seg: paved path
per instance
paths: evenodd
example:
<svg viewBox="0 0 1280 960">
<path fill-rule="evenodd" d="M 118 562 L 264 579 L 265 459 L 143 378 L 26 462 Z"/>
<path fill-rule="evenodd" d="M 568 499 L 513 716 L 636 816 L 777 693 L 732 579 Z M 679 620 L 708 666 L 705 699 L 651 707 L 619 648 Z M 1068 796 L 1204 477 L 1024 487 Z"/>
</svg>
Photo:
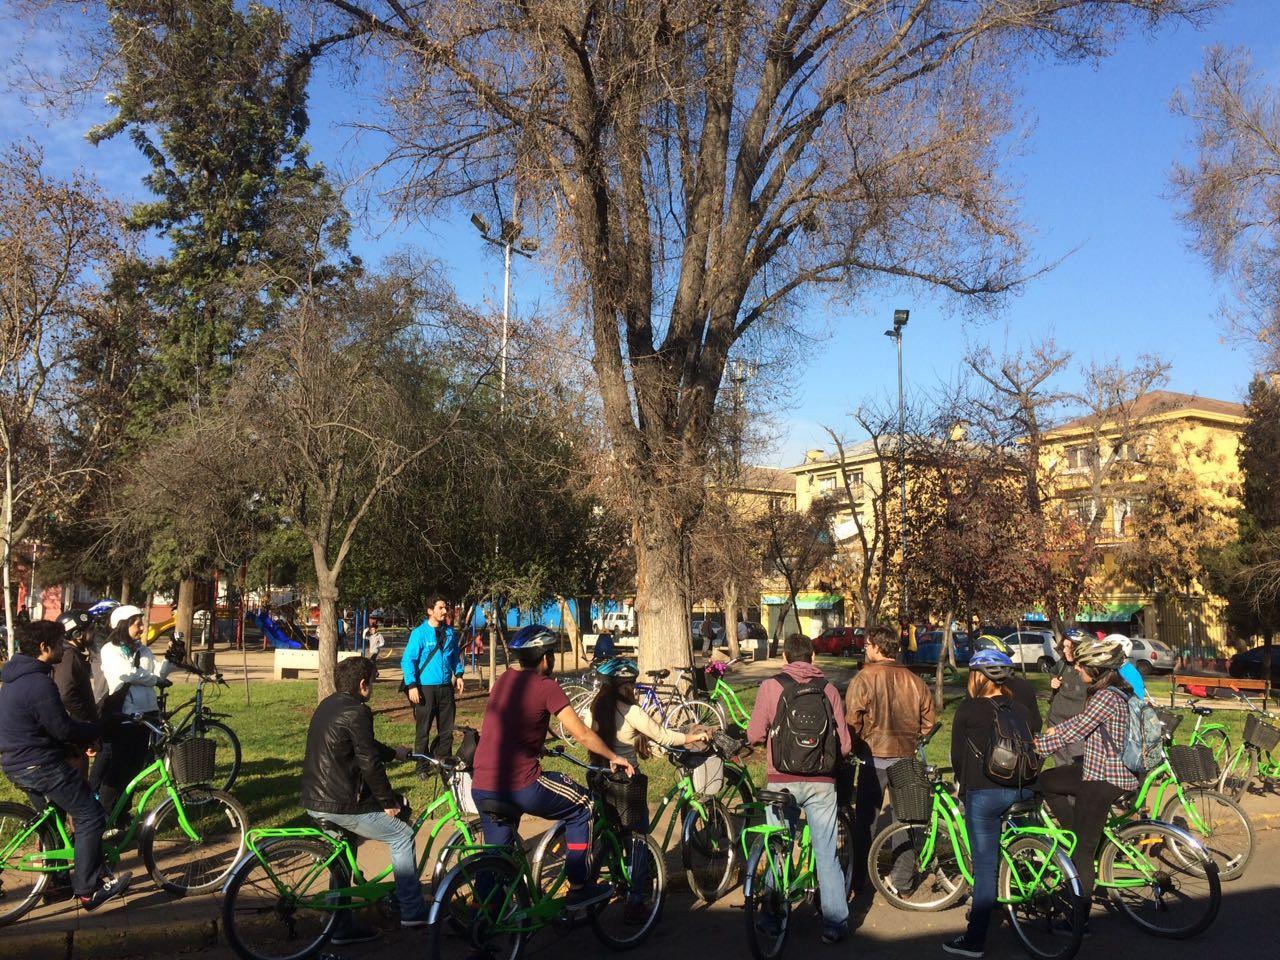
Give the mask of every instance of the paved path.
<svg viewBox="0 0 1280 960">
<path fill-rule="evenodd" d="M 155 889 L 135 857 L 122 868 L 135 870 L 136 883 L 123 903 L 87 915 L 67 902 L 40 908 L 16 926 L 0 929 L 0 958 L 6 960 L 170 956 L 189 953 L 194 960 L 235 960 L 218 933 L 220 900 L 215 894 L 175 900 Z M 1095 917 L 1095 934 L 1080 955 L 1091 959 L 1102 946 L 1127 960 L 1198 960 L 1209 946 L 1215 956 L 1268 956 L 1275 952 L 1264 945 L 1275 943 L 1275 920 L 1280 903 L 1280 797 L 1246 798 L 1258 832 L 1259 846 L 1246 877 L 1225 886 L 1223 909 L 1214 927 L 1200 939 L 1186 943 L 1150 940 L 1122 920 L 1109 916 Z M 649 942 L 632 954 L 637 960 L 670 960 L 674 957 L 735 960 L 747 954 L 740 891 L 711 906 L 697 905 L 685 889 L 677 855 L 668 857 L 668 868 L 673 878 L 662 924 Z M 846 950 L 859 957 L 907 960 L 942 957 L 937 943 L 963 929 L 963 907 L 937 914 L 907 914 L 878 901 L 855 904 L 862 921 L 849 945 L 831 950 L 834 956 Z M 599 957 L 605 953 L 589 931 L 579 930 L 562 937 L 546 931 L 533 940 L 526 956 Z M 393 950 L 415 958 L 423 949 L 423 932 L 388 929 L 379 943 L 331 950 L 341 960 L 359 960 L 390 955 Z M 818 941 L 819 923 L 806 911 L 798 923 L 789 955 L 799 958 L 822 948 Z M 988 957 L 1024 957 L 1009 930 L 1000 927 L 992 935 Z M 386 864 L 384 847 L 369 843 L 361 848 L 361 864 L 371 872 Z M 534 837 L 542 825 L 530 821 L 523 832 Z"/>
</svg>

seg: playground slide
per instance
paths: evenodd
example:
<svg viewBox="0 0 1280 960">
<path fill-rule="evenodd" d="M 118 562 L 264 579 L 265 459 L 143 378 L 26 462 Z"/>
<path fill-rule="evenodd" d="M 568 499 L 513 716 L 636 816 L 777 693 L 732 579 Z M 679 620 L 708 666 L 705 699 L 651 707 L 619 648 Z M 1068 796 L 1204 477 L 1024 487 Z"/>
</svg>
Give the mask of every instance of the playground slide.
<svg viewBox="0 0 1280 960">
<path fill-rule="evenodd" d="M 176 617 L 171 617 L 168 619 L 159 623 L 154 622 L 149 625 L 146 637 L 144 642 L 149 645 L 162 636 L 172 632 L 176 623 Z"/>
<path fill-rule="evenodd" d="M 259 612 L 254 615 L 254 619 L 274 648 L 281 649 L 301 649 L 302 645 L 286 635 L 280 626 L 268 612 Z"/>
</svg>

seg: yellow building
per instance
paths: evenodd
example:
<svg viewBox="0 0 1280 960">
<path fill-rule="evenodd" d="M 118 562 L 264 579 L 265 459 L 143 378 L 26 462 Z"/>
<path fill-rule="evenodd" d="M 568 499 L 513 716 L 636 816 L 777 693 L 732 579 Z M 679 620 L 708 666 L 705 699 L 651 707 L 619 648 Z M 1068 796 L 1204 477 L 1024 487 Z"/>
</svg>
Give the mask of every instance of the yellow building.
<svg viewBox="0 0 1280 960">
<path fill-rule="evenodd" d="M 1055 498 L 1079 511 L 1082 521 L 1099 520 L 1102 550 L 1102 601 L 1099 608 L 1081 612 L 1079 619 L 1089 626 L 1160 639 L 1174 648 L 1204 655 L 1210 647 L 1220 655 L 1228 652 L 1229 640 L 1222 614 L 1223 603 L 1195 583 L 1180 596 L 1159 595 L 1120 576 L 1115 556 L 1130 543 L 1130 518 L 1143 493 L 1143 455 L 1158 439 L 1198 452 L 1185 460 L 1206 496 L 1227 511 L 1235 505 L 1230 496 L 1239 484 L 1238 443 L 1247 418 L 1241 404 L 1166 391 L 1153 391 L 1142 398 L 1124 421 L 1079 417 L 1048 432 L 1042 463 L 1045 484 Z"/>
<path fill-rule="evenodd" d="M 1159 435 L 1204 453 L 1187 461 L 1211 496 L 1220 498 L 1225 509 L 1231 506 L 1229 491 L 1239 486 L 1238 443 L 1246 419 L 1243 405 L 1167 391 L 1152 391 L 1130 411 L 1125 423 L 1096 422 L 1091 416 L 1074 419 L 1048 432 L 1042 459 L 1042 486 L 1056 499 L 1081 512 L 1082 520 L 1099 516 L 1103 549 L 1101 603 L 1079 615 L 1082 626 L 1161 639 L 1178 649 L 1212 647 L 1224 654 L 1229 643 L 1222 615 L 1222 602 L 1197 585 L 1181 596 L 1159 596 L 1123 579 L 1117 570 L 1116 555 L 1125 546 L 1130 518 L 1141 496 L 1141 453 Z M 805 510 L 826 494 L 845 499 L 839 461 L 822 450 L 810 450 L 803 463 L 786 471 L 794 479 L 795 509 Z M 874 531 L 874 515 L 869 501 L 884 481 L 880 457 L 869 441 L 845 448 L 844 464 L 860 519 L 870 533 Z M 834 597 L 825 591 L 802 595 L 799 627 L 807 633 L 838 623 L 852 625 L 857 610 L 852 597 Z M 853 514 L 847 509 L 837 514 L 834 530 L 837 540 L 847 548 L 857 541 Z M 1115 459 L 1123 462 L 1106 471 L 1097 468 L 1113 456 L 1114 441 L 1122 434 L 1128 434 Z M 782 591 L 765 589 L 764 606 L 785 602 Z M 890 590 L 882 617 L 893 617 L 897 591 Z M 1027 611 L 1028 622 L 1045 619 L 1036 611 Z M 891 447 L 882 454 L 892 457 Z"/>
</svg>

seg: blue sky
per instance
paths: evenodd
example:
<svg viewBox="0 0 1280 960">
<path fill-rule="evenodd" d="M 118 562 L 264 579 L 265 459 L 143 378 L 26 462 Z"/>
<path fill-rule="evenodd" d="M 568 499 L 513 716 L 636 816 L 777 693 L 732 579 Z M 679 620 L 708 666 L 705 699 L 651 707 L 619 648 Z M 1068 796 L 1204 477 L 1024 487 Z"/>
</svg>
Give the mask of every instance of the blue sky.
<svg viewBox="0 0 1280 960">
<path fill-rule="evenodd" d="M 1272 82 L 1280 81 L 1280 15 L 1273 0 L 1244 0 L 1219 13 L 1203 31 L 1184 28 L 1130 36 L 1101 64 L 1036 64 L 1021 81 L 1031 132 L 1005 169 L 1020 187 L 1025 220 L 1035 229 L 1031 246 L 1036 263 L 1048 263 L 1075 251 L 1052 272 L 1034 281 L 993 320 L 978 324 L 963 321 L 923 296 L 867 296 L 849 310 L 815 305 L 807 328 L 815 335 L 804 362 L 788 373 L 790 402 L 777 413 L 780 438 L 764 460 L 780 466 L 798 462 L 807 447 L 824 445 L 823 423 L 846 427 L 845 414 L 865 398 L 890 396 L 897 388 L 892 342 L 881 335 L 897 305 L 912 308 L 905 344 L 908 391 L 927 389 L 952 376 L 968 344 L 978 341 L 1018 344 L 1052 335 L 1082 362 L 1156 352 L 1172 363 L 1170 388 L 1223 399 L 1239 399 L 1250 377 L 1250 357 L 1226 340 L 1215 313 L 1223 292 L 1188 246 L 1167 191 L 1170 164 L 1185 152 L 1190 128 L 1167 109 L 1172 93 L 1198 71 L 1205 47 L 1213 43 L 1248 46 Z M 124 197 L 140 197 L 141 158 L 124 139 L 96 149 L 84 142 L 83 131 L 103 113 L 95 104 L 70 117 L 32 112 L 14 92 L 0 92 L 0 140 L 31 137 L 44 146 L 51 170 L 87 167 L 112 191 Z M 501 266 L 462 216 L 457 221 L 430 225 L 377 223 L 376 231 L 357 237 L 357 249 L 373 260 L 401 246 L 417 246 L 444 263 L 462 297 L 500 302 Z M 348 173 L 359 172 L 378 154 L 374 139 L 354 140 L 348 128 L 352 95 L 328 87 L 322 74 L 312 89 L 312 142 L 315 157 Z M 50 33 L 3 30 L 5 73 L 12 79 L 18 43 L 37 61 L 56 61 L 58 40 Z M 534 265 L 520 262 L 514 288 L 526 303 L 546 294 L 548 281 Z"/>
</svg>

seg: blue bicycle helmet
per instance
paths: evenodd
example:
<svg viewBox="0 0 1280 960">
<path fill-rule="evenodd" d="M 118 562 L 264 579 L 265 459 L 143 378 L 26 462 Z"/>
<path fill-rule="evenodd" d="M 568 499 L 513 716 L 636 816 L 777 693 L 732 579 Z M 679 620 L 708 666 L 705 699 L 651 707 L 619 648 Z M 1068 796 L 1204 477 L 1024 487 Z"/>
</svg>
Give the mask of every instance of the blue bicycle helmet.
<svg viewBox="0 0 1280 960">
<path fill-rule="evenodd" d="M 87 613 L 93 618 L 97 620 L 105 620 L 108 614 L 121 604 L 113 599 L 101 599 L 88 608 Z"/>
<path fill-rule="evenodd" d="M 559 644 L 556 636 L 544 626 L 535 624 L 520 628 L 511 638 L 508 643 L 508 648 L 514 651 L 527 650 L 531 651 L 551 648 Z"/>
<path fill-rule="evenodd" d="M 1014 664 L 1008 655 L 997 650 L 986 649 L 978 651 L 971 656 L 968 662 L 969 669 L 978 671 L 994 682 L 1003 683 L 1013 675 L 1014 669 Z"/>
<path fill-rule="evenodd" d="M 634 681 L 639 675 L 638 666 L 635 661 L 621 657 L 613 657 L 598 664 L 595 668 L 595 673 L 602 678 L 616 685 Z"/>
</svg>

